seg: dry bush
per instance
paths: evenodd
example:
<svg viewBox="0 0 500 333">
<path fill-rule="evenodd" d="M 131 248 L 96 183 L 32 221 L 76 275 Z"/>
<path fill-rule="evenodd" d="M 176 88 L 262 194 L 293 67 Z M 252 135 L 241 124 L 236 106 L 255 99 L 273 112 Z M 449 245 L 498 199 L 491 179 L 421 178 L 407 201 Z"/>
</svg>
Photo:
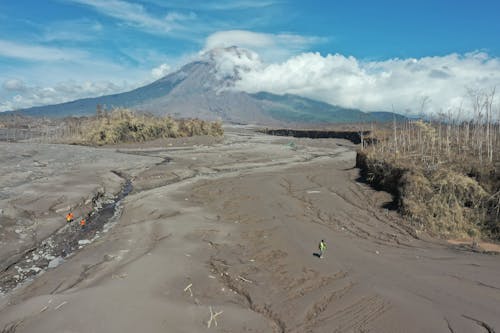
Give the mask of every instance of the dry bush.
<svg viewBox="0 0 500 333">
<path fill-rule="evenodd" d="M 153 139 L 165 137 L 175 137 L 179 136 L 175 123 L 171 118 L 158 118 L 150 116 L 139 116 L 127 109 L 116 109 L 108 115 L 91 119 L 84 125 L 84 131 L 83 140 L 88 143 L 100 145 L 105 144 L 115 144 L 123 142 L 142 142 Z"/>
<path fill-rule="evenodd" d="M 371 183 L 394 194 L 397 205 L 401 211 L 416 230 L 426 231 L 435 236 L 448 238 L 453 237 L 475 237 L 480 235 L 492 238 L 499 238 L 499 211 L 500 203 L 498 195 L 491 195 L 474 177 L 452 170 L 458 167 L 442 164 L 437 168 L 424 163 L 411 163 L 395 160 L 392 156 L 387 158 L 370 150 L 358 153 L 358 164 L 365 172 L 366 179 Z"/>
<path fill-rule="evenodd" d="M 184 119 L 179 121 L 179 132 L 181 136 L 209 135 L 216 136 L 220 136 L 224 133 L 221 122 L 209 122 L 197 119 Z"/>
<path fill-rule="evenodd" d="M 146 114 L 138 114 L 129 109 L 120 108 L 109 112 L 103 112 L 99 108 L 96 117 L 84 118 L 76 118 L 68 119 L 65 126 L 66 132 L 63 136 L 63 141 L 70 141 L 75 143 L 96 145 L 113 144 L 128 142 L 143 142 L 160 138 L 170 138 L 200 135 L 223 136 L 222 124 L 219 122 L 209 122 L 197 119 L 190 119 L 176 120 L 168 116 L 164 117 L 159 117 Z"/>
<path fill-rule="evenodd" d="M 160 117 L 149 114 L 137 113 L 129 109 L 123 108 L 115 109 L 109 112 L 104 110 L 98 106 L 96 115 L 91 117 L 69 117 L 62 119 L 36 118 L 14 115 L 0 115 L 0 140 L 9 141 L 24 141 L 46 143 L 68 143 L 94 145 L 114 144 L 128 142 L 142 142 L 162 138 L 168 138 L 200 135 L 223 136 L 224 132 L 221 121 L 210 122 L 198 119 L 174 119 L 168 116 Z"/>
<path fill-rule="evenodd" d="M 440 115 L 435 119 L 429 121 L 417 120 L 398 124 L 394 123 L 392 128 L 372 128 L 372 135 L 376 137 L 376 144 L 362 147 L 358 155 L 357 163 L 363 170 L 368 181 L 395 194 L 399 209 L 417 230 L 424 230 L 434 235 L 444 237 L 472 237 L 481 236 L 500 239 L 500 109 L 496 116 L 492 109 L 494 94 L 494 90 L 488 94 L 482 94 L 474 100 L 472 111 L 475 120 L 461 121 L 450 114 Z"/>
<path fill-rule="evenodd" d="M 474 179 L 448 170 L 441 169 L 426 176 L 422 173 L 414 171 L 406 173 L 401 181 L 404 185 L 402 189 L 401 211 L 409 218 L 419 230 L 425 230 L 434 235 L 444 237 L 473 237 L 478 236 L 483 228 L 483 223 L 482 219 L 488 194 Z"/>
</svg>

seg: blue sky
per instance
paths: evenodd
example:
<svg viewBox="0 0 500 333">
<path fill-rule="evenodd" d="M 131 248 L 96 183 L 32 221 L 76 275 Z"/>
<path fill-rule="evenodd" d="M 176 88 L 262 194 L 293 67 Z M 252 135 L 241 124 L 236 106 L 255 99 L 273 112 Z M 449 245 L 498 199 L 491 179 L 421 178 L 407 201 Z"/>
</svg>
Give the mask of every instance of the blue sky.
<svg viewBox="0 0 500 333">
<path fill-rule="evenodd" d="M 456 66 L 461 69 L 466 60 L 469 80 L 471 71 L 478 70 L 478 82 L 493 75 L 488 84 L 495 84 L 498 77 L 497 63 L 500 56 L 500 19 L 500 2 L 491 0 L 473 2 L 463 0 L 383 1 L 319 1 L 254 0 L 182 1 L 145 0 L 141 1 L 117 0 L 3 0 L 0 4 L 0 110 L 59 102 L 87 96 L 98 95 L 129 89 L 151 81 L 193 59 L 203 50 L 216 46 L 234 44 L 255 50 L 265 64 L 297 63 L 307 52 L 319 52 L 321 62 L 343 61 L 355 59 L 357 67 L 362 67 L 365 75 L 368 68 L 393 66 L 395 60 L 426 59 L 433 56 L 450 64 L 449 55 L 458 54 Z M 346 96 L 331 100 L 320 91 L 329 87 L 307 87 L 296 92 L 320 99 L 365 108 L 384 106 Z M 427 61 L 422 63 L 432 71 L 449 66 Z M 255 91 L 255 85 L 247 82 L 241 86 Z M 275 92 L 290 92 L 290 87 L 278 88 Z M 415 99 L 425 92 L 417 89 Z M 327 58 L 338 53 L 342 58 Z"/>
</svg>

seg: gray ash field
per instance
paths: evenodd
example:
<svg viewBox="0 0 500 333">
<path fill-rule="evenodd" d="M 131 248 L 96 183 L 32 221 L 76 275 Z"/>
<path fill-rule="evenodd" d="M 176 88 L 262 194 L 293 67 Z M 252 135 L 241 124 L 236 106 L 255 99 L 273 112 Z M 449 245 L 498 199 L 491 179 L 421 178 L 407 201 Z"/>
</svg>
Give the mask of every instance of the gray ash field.
<svg viewBox="0 0 500 333">
<path fill-rule="evenodd" d="M 500 330 L 500 256 L 468 251 L 466 247 L 453 245 L 422 236 L 418 240 L 396 213 L 382 208 L 392 198 L 387 193 L 375 191 L 359 180 L 359 171 L 355 167 L 355 145 L 342 139 L 310 139 L 266 136 L 244 127 L 227 128 L 223 141 L 199 138 L 101 148 L 42 144 L 0 143 L 0 258 L 3 294 L 0 298 L 0 329 L 27 332 L 342 332 L 494 332 Z M 67 225 L 64 216 L 70 210 L 75 213 L 75 223 L 82 217 L 88 217 L 88 229 L 81 231 L 76 224 Z M 320 239 L 325 239 L 328 249 L 323 260 L 314 256 Z"/>
</svg>

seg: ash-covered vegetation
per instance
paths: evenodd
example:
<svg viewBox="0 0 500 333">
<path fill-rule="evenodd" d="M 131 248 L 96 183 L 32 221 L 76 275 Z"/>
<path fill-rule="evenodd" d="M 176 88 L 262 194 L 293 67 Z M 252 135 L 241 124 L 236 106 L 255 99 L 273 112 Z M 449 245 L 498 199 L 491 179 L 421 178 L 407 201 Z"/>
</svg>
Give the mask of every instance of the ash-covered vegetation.
<svg viewBox="0 0 500 333">
<path fill-rule="evenodd" d="M 157 116 L 145 113 L 141 113 L 125 108 L 118 108 L 111 111 L 106 111 L 98 107 L 96 115 L 85 117 L 70 117 L 62 119 L 48 119 L 32 118 L 23 116 L 11 115 L 0 118 L 0 141 L 26 141 L 52 143 L 65 143 L 89 145 L 101 145 L 138 142 L 144 142 L 156 139 L 186 137 L 203 135 L 212 136 L 222 136 L 224 132 L 220 121 L 207 121 L 199 119 L 175 119 L 169 116 Z"/>
<path fill-rule="evenodd" d="M 377 144 L 366 145 L 358 152 L 357 163 L 369 182 L 394 194 L 396 206 L 412 225 L 416 231 L 424 231 L 436 236 L 446 238 L 475 238 L 480 237 L 500 240 L 500 109 L 494 109 L 494 90 L 490 93 L 477 93 L 472 96 L 472 120 L 460 121 L 460 117 L 449 113 L 440 115 L 435 119 L 427 121 L 420 120 L 401 123 L 394 123 L 392 129 L 372 129 Z"/>
<path fill-rule="evenodd" d="M 110 112 L 98 111 L 95 117 L 86 118 L 82 121 L 68 125 L 74 127 L 71 135 L 78 142 L 96 145 L 110 144 L 114 144 L 126 142 L 143 142 L 160 138 L 171 138 L 201 135 L 219 136 L 223 135 L 222 123 L 218 122 L 210 122 L 198 119 L 181 119 L 177 120 L 167 116 L 163 117 L 146 114 L 136 113 L 129 109 L 124 109 L 120 108 Z"/>
</svg>

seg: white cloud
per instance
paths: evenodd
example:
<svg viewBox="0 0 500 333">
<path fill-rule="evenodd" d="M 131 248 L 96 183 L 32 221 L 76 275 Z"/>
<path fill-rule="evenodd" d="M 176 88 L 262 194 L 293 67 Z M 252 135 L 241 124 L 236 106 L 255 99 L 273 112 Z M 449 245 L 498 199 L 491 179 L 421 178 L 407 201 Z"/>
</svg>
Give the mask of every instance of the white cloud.
<svg viewBox="0 0 500 333">
<path fill-rule="evenodd" d="M 45 26 L 43 30 L 44 30 L 41 40 L 45 42 L 64 41 L 88 41 L 96 39 L 103 28 L 102 24 L 96 21 L 85 19 L 78 19 L 76 20 L 71 20 L 55 22 Z"/>
<path fill-rule="evenodd" d="M 237 46 L 243 48 L 247 48 L 256 51 L 263 59 L 272 61 L 283 60 L 299 52 L 306 50 L 313 45 L 324 41 L 322 37 L 296 35 L 292 34 L 280 34 L 260 33 L 244 30 L 229 30 L 225 31 L 219 31 L 214 33 L 207 37 L 204 49 L 208 50 L 216 48 L 221 48 L 233 46 Z"/>
<path fill-rule="evenodd" d="M 62 48 L 42 46 L 33 44 L 27 44 L 9 41 L 0 39 L 0 57 L 4 57 L 27 60 L 34 61 L 71 61 L 81 59 L 86 57 L 87 53 L 83 51 L 75 49 Z"/>
<path fill-rule="evenodd" d="M 167 4 L 164 0 L 145 0 L 148 2 L 153 3 L 158 6 L 171 7 L 195 10 L 219 10 L 221 11 L 242 10 L 254 8 L 260 8 L 272 6 L 281 4 L 285 2 L 284 0 L 223 0 L 225 1 L 217 0 L 206 0 L 198 2 L 191 1 L 179 0 L 174 1 L 170 0 Z"/>
<path fill-rule="evenodd" d="M 4 111 L 27 108 L 34 106 L 56 104 L 76 100 L 82 98 L 95 97 L 128 91 L 146 85 L 170 72 L 170 66 L 164 63 L 153 69 L 126 68 L 120 65 L 96 60 L 79 62 L 78 66 L 55 63 L 49 63 L 45 66 L 35 65 L 26 66 L 23 70 L 19 70 L 5 74 L 11 78 L 1 82 L 0 97 L 0 112 Z M 62 81 L 62 77 L 69 77 L 75 79 Z"/>
<path fill-rule="evenodd" d="M 119 84 L 107 81 L 98 81 L 94 82 L 90 81 L 79 82 L 71 81 L 66 82 L 60 82 L 54 85 L 45 87 L 37 86 L 26 86 L 21 90 L 17 90 L 15 95 L 8 99 L 3 99 L 0 102 L 0 111 L 12 110 L 26 108 L 39 105 L 47 105 L 61 103 L 87 97 L 95 97 L 125 91 L 136 87 L 127 83 Z"/>
<path fill-rule="evenodd" d="M 478 52 L 463 55 L 453 54 L 443 56 L 402 59 L 392 59 L 381 61 L 365 61 L 337 54 L 323 56 L 318 53 L 304 53 L 294 56 L 283 62 L 266 64 L 256 60 L 246 62 L 246 70 L 240 72 L 240 80 L 236 82 L 236 88 L 250 92 L 267 91 L 278 94 L 292 93 L 347 107 L 359 108 L 366 111 L 391 110 L 393 106 L 399 112 L 409 109 L 414 113 L 418 112 L 420 102 L 425 95 L 430 98 L 427 112 L 437 112 L 441 110 L 455 109 L 463 102 L 467 102 L 467 88 L 482 89 L 490 89 L 500 85 L 500 59 Z M 227 68 L 227 59 L 221 58 L 218 62 Z"/>
<path fill-rule="evenodd" d="M 213 34 L 208 37 L 205 44 L 205 49 L 210 49 L 224 47 L 237 46 L 245 48 L 258 48 L 267 47 L 271 46 L 275 44 L 274 39 L 274 35 L 270 34 L 260 33 L 242 30 L 230 30 L 228 31 L 220 31 Z"/>
<path fill-rule="evenodd" d="M 171 68 L 168 64 L 164 63 L 153 69 L 151 71 L 153 78 L 158 79 L 163 77 L 168 74 L 171 70 Z"/>
<path fill-rule="evenodd" d="M 207 59 L 215 62 L 215 69 L 214 73 L 216 78 L 219 80 L 229 79 L 228 84 L 234 80 L 241 80 L 242 72 L 246 72 L 258 69 L 262 64 L 261 60 L 258 54 L 252 51 L 235 47 L 229 47 L 225 48 L 215 48 L 201 54 L 202 59 Z"/>
<path fill-rule="evenodd" d="M 284 1 L 275 1 L 267 0 L 269 1 L 263 0 L 259 1 L 255 0 L 251 1 L 243 0 L 235 1 L 237 0 L 233 0 L 229 1 L 217 1 L 214 3 L 206 3 L 206 7 L 213 10 L 238 10 L 252 8 L 258 8 L 267 7 L 282 3 Z"/>
<path fill-rule="evenodd" d="M 170 12 L 165 16 L 164 20 L 167 22 L 174 24 L 178 21 L 180 22 L 181 21 L 193 20 L 197 18 L 196 14 L 192 12 L 191 12 L 188 14 L 184 14 L 176 12 Z"/>
<path fill-rule="evenodd" d="M 92 7 L 103 14 L 117 19 L 131 26 L 142 29 L 149 32 L 161 34 L 170 34 L 173 30 L 182 28 L 181 22 L 194 19 L 196 15 L 192 13 L 186 15 L 174 12 L 167 13 L 163 18 L 157 17 L 149 13 L 143 5 L 119 0 L 108 0 L 104 1 L 98 0 L 70 0 L 70 1 Z"/>
<path fill-rule="evenodd" d="M 8 91 L 23 91 L 27 88 L 26 87 L 23 81 L 19 79 L 11 79 L 4 81 L 2 85 L 3 88 Z"/>
</svg>

